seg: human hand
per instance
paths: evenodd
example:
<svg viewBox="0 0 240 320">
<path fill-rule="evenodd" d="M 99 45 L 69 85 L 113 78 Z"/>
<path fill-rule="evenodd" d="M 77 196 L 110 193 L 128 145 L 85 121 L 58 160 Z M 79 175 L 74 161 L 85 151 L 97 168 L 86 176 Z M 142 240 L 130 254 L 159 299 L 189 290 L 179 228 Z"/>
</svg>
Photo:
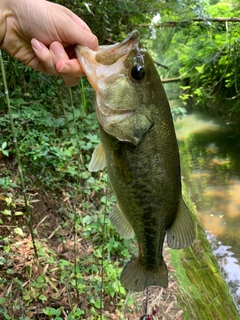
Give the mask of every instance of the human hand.
<svg viewBox="0 0 240 320">
<path fill-rule="evenodd" d="M 60 74 L 67 85 L 71 86 L 76 85 L 79 79 L 83 74 L 81 67 L 76 58 L 74 50 L 74 45 L 79 44 L 87 46 L 93 50 L 96 50 L 98 46 L 98 41 L 96 37 L 85 23 L 71 11 L 64 7 L 44 0 L 1 0 L 0 9 L 0 45 L 12 56 L 34 69 L 49 74 Z"/>
</svg>

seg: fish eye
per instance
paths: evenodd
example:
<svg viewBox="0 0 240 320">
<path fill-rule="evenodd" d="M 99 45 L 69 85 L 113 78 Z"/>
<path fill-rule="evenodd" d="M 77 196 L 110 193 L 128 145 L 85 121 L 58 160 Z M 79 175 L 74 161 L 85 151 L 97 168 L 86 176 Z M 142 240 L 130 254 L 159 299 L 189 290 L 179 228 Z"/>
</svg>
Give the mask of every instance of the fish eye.
<svg viewBox="0 0 240 320">
<path fill-rule="evenodd" d="M 131 78 L 134 80 L 138 81 L 143 79 L 145 75 L 145 71 L 144 67 L 143 67 L 139 65 L 135 65 L 131 70 Z"/>
</svg>

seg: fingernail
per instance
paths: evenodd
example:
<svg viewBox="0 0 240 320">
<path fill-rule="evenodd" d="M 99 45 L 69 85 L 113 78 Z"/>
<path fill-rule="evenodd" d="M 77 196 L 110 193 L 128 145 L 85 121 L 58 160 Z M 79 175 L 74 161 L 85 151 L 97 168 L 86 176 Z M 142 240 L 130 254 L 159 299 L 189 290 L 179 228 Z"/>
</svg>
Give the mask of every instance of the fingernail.
<svg viewBox="0 0 240 320">
<path fill-rule="evenodd" d="M 63 64 L 62 67 L 57 71 L 60 73 L 69 73 L 71 69 L 67 64 Z"/>
<path fill-rule="evenodd" d="M 36 39 L 34 37 L 31 41 L 31 46 L 32 44 L 33 49 L 38 50 L 40 50 L 44 47 L 41 42 L 40 42 Z"/>
<path fill-rule="evenodd" d="M 57 42 L 53 42 L 50 46 L 50 51 L 56 56 L 61 56 L 63 49 L 62 45 L 61 44 Z"/>
</svg>

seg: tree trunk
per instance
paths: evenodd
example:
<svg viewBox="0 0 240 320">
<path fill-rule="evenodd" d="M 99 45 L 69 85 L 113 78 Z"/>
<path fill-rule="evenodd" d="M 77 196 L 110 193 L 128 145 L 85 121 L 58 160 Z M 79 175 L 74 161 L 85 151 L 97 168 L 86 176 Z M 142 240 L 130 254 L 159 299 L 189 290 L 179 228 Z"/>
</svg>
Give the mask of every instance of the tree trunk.
<svg viewBox="0 0 240 320">
<path fill-rule="evenodd" d="M 239 320 L 240 318 L 239 314 L 231 296 L 228 291 L 228 287 L 221 273 L 205 233 L 199 221 L 195 210 L 188 196 L 184 191 L 184 198 L 192 212 L 196 227 L 196 239 L 191 247 L 177 251 L 172 249 L 170 250 L 171 258 L 171 264 L 175 270 L 175 274 L 180 288 L 181 294 L 179 298 L 179 305 L 184 309 L 183 320 L 224 320 L 226 319 Z"/>
</svg>

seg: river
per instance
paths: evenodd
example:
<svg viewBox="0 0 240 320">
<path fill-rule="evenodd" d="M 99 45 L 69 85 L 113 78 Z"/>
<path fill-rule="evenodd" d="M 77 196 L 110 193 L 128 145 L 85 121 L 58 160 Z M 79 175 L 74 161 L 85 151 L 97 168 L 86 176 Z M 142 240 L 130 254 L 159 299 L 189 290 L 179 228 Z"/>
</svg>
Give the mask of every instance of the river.
<svg viewBox="0 0 240 320">
<path fill-rule="evenodd" d="M 196 206 L 198 215 L 208 235 L 208 238 L 212 246 L 213 252 L 217 259 L 220 268 L 224 276 L 237 307 L 240 312 L 240 201 L 240 132 L 236 133 L 236 127 L 234 128 L 216 116 L 211 116 L 198 113 L 193 113 L 183 117 L 175 122 L 175 126 L 180 149 L 182 175 L 192 200 Z"/>
</svg>

